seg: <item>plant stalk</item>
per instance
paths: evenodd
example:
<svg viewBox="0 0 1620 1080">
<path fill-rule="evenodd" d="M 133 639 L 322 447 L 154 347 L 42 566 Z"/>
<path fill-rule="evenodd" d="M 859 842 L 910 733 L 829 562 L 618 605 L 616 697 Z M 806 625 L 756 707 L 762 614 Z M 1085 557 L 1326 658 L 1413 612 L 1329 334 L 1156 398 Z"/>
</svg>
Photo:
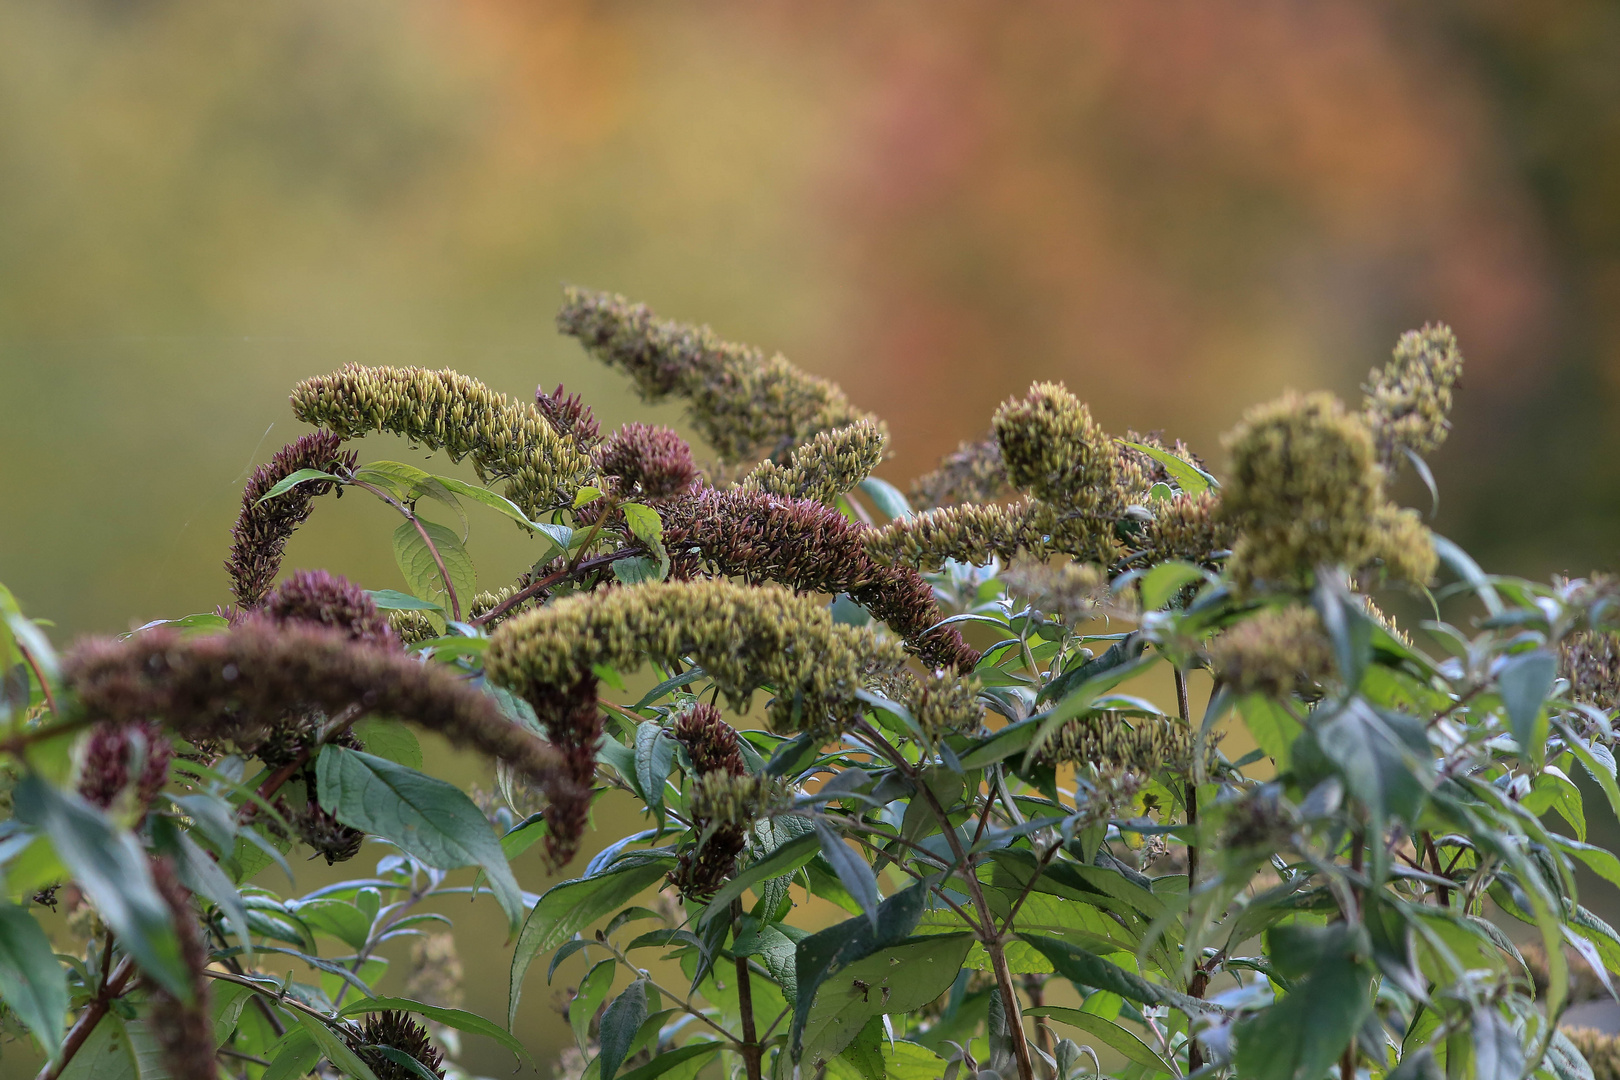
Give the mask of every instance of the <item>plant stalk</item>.
<svg viewBox="0 0 1620 1080">
<path fill-rule="evenodd" d="M 1198 821 L 1198 798 L 1196 777 L 1190 777 L 1187 782 L 1185 794 L 1187 826 L 1194 835 L 1187 845 L 1187 884 L 1189 911 L 1199 875 L 1199 847 L 1195 840 Z M 1190 727 L 1190 708 L 1185 672 L 1178 666 L 1174 670 L 1179 716 L 1183 724 Z M 1202 1047 L 1196 1039 L 1189 1037 L 1188 1048 L 1188 1074 L 1198 1071 L 1204 1064 Z M 1198 967 L 1189 982 L 1188 991 L 1190 997 L 1201 998 L 1207 988 L 1208 976 Z"/>
<path fill-rule="evenodd" d="M 750 974 L 747 957 L 738 955 L 734 959 L 737 982 L 738 999 L 743 1039 L 739 1047 L 743 1058 L 748 1080 L 762 1080 L 762 1048 L 757 1037 L 752 998 Z M 731 915 L 734 926 L 741 920 L 742 912 L 740 900 L 732 900 Z"/>
</svg>

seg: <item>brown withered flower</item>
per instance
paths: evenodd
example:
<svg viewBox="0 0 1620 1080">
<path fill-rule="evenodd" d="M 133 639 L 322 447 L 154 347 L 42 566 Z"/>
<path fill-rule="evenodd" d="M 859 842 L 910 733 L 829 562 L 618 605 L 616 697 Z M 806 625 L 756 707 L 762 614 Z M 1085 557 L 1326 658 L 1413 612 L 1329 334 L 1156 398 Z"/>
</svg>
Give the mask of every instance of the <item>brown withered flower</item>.
<svg viewBox="0 0 1620 1080">
<path fill-rule="evenodd" d="M 95 725 L 85 743 L 80 760 L 78 791 L 88 801 L 103 809 L 110 808 L 126 791 L 138 815 L 143 814 L 166 783 L 173 754 L 172 745 L 157 722 L 145 721 L 124 726 L 105 724 Z"/>
<path fill-rule="evenodd" d="M 600 439 L 599 426 L 591 408 L 584 403 L 580 395 L 567 395 L 563 385 L 559 383 L 555 391 L 547 395 L 543 387 L 537 388 L 536 397 L 536 406 L 552 427 L 560 433 L 572 437 L 582 446 L 592 446 Z"/>
<path fill-rule="evenodd" d="M 402 1052 L 421 1064 L 426 1070 L 442 1080 L 445 1075 L 442 1051 L 433 1045 L 425 1027 L 403 1012 L 390 1010 L 368 1015 L 361 1029 L 356 1053 L 372 1070 L 378 1080 L 420 1080 L 419 1074 L 378 1050 L 384 1047 Z"/>
<path fill-rule="evenodd" d="M 698 703 L 679 714 L 674 724 L 674 737 L 688 753 L 695 775 L 691 806 L 694 814 L 693 825 L 699 840 L 680 851 L 677 866 L 668 876 L 684 899 L 708 900 L 735 871 L 737 859 L 747 846 L 747 826 L 696 814 L 702 807 L 695 784 L 710 776 L 741 777 L 746 774 L 746 765 L 740 750 L 740 735 L 724 721 L 715 706 Z"/>
<path fill-rule="evenodd" d="M 261 612 L 263 617 L 276 624 L 301 623 L 336 630 L 351 640 L 382 646 L 392 646 L 398 643 L 387 619 L 364 590 L 346 579 L 323 570 L 301 570 L 295 572 L 265 598 Z"/>
<path fill-rule="evenodd" d="M 697 479 L 698 471 L 689 445 L 671 428 L 632 422 L 614 431 L 595 451 L 597 465 L 603 474 L 613 478 L 620 494 L 627 497 L 661 500 L 687 492 Z"/>
</svg>

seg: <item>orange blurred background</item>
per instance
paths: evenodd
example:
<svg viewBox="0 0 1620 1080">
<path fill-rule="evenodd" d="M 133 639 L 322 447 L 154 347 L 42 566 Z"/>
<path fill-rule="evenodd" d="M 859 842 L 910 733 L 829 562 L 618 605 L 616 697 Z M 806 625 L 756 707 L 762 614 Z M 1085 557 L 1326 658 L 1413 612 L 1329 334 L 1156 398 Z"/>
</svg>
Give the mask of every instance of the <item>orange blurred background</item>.
<svg viewBox="0 0 1620 1080">
<path fill-rule="evenodd" d="M 1024 2 L 621 3 L 578 0 L 362 0 L 242 5 L 204 0 L 0 0 L 0 575 L 32 613 L 57 619 L 57 638 L 210 608 L 227 597 L 221 560 L 245 472 L 299 432 L 284 397 L 294 380 L 350 362 L 448 365 L 519 396 L 561 381 L 585 393 L 608 424 L 645 417 L 680 424 L 676 408 L 646 409 L 551 326 L 563 282 L 617 290 L 828 375 L 892 426 L 894 456 L 883 474 L 901 484 L 986 427 L 995 403 L 1039 378 L 1064 379 L 1112 431 L 1165 429 L 1221 466 L 1219 439 L 1246 407 L 1290 387 L 1353 394 L 1403 330 L 1434 318 L 1454 325 L 1469 361 L 1452 440 L 1432 461 L 1443 495 L 1435 525 L 1496 570 L 1536 575 L 1616 566 L 1620 503 L 1620 7 L 1598 0 L 1441 0 L 1421 6 L 1364 0 L 1157 0 L 1149 5 Z M 320 510 L 291 547 L 289 565 L 325 565 L 374 587 L 397 587 L 384 511 L 348 499 Z M 470 547 L 491 586 L 527 565 L 521 539 L 477 518 Z M 532 1023 L 561 1038 L 534 986 Z M 404 456 L 403 445 L 381 440 L 364 457 Z"/>
</svg>

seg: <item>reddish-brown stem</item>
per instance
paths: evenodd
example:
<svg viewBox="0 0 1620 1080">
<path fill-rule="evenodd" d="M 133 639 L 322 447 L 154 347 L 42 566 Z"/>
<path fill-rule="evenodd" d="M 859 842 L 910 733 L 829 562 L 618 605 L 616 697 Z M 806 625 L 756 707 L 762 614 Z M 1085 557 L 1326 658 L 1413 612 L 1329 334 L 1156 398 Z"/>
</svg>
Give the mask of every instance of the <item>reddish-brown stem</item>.
<svg viewBox="0 0 1620 1080">
<path fill-rule="evenodd" d="M 762 1080 L 762 1048 L 757 1037 L 753 1007 L 750 972 L 746 956 L 735 956 L 738 999 L 743 1040 L 739 1048 L 744 1061 L 748 1080 Z M 741 902 L 733 899 L 731 911 L 734 926 L 740 921 L 742 913 Z"/>
<path fill-rule="evenodd" d="M 1199 848 L 1196 838 L 1198 819 L 1197 777 L 1189 777 L 1186 787 L 1186 821 L 1190 835 L 1187 847 L 1187 885 L 1189 904 L 1196 888 L 1199 874 Z M 1174 673 L 1179 715 L 1183 725 L 1190 726 L 1190 708 L 1185 673 L 1177 666 Z M 1188 1073 L 1197 1071 L 1204 1063 L 1202 1048 L 1197 1039 L 1188 1038 Z M 1207 988 L 1208 976 L 1200 969 L 1195 969 L 1188 988 L 1189 996 L 1200 999 Z"/>
<path fill-rule="evenodd" d="M 412 524 L 426 545 L 435 562 L 450 602 L 453 620 L 459 622 L 462 618 L 459 601 L 442 558 L 419 517 L 410 509 L 377 486 L 362 481 L 353 480 L 349 483 L 372 493 L 392 506 Z"/>
<path fill-rule="evenodd" d="M 590 572 L 622 559 L 643 553 L 637 549 L 621 549 L 585 560 L 576 565 L 566 567 L 533 582 L 486 612 L 472 619 L 472 625 L 481 625 L 503 616 L 516 607 L 569 577 Z"/>
<path fill-rule="evenodd" d="M 134 973 L 134 963 L 127 955 L 107 979 L 95 997 L 91 1000 L 68 1033 L 54 1063 L 48 1063 L 37 1075 L 36 1080 L 57 1080 L 87 1040 L 110 1006 L 110 1002 L 122 994 Z"/>
<path fill-rule="evenodd" d="M 1436 875 L 1444 877 L 1437 848 L 1430 832 L 1424 830 L 1423 839 L 1426 853 Z M 1450 888 L 1442 885 L 1437 887 L 1437 899 L 1440 907 L 1449 907 Z"/>
<path fill-rule="evenodd" d="M 19 642 L 17 648 L 32 671 L 41 688 L 46 703 L 52 715 L 57 715 L 58 710 L 52 689 L 37 660 L 30 651 Z"/>
</svg>

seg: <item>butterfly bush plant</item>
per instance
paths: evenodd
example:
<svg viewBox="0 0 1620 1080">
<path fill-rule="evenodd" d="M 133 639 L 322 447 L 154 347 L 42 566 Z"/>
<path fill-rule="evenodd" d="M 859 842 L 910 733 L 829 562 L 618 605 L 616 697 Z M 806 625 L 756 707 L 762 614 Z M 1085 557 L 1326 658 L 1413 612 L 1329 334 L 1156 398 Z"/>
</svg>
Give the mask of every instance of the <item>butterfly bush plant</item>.
<svg viewBox="0 0 1620 1080">
<path fill-rule="evenodd" d="M 1403 470 L 1433 485 L 1425 461 L 1443 442 L 1463 361 L 1444 326 L 1406 334 L 1354 407 L 1326 394 L 1291 395 L 1248 412 L 1210 464 L 1173 438 L 1105 432 L 1069 389 L 1044 382 L 995 409 L 986 439 L 962 447 L 905 495 L 872 475 L 885 459 L 886 428 L 823 379 L 615 297 L 570 291 L 558 324 L 650 401 L 681 401 L 708 460 L 669 428 L 635 424 L 602 433 L 587 404 L 561 390 L 515 401 L 456 371 L 353 367 L 297 385 L 291 404 L 312 430 L 278 452 L 247 483 L 227 562 L 233 596 L 220 608 L 62 650 L 0 591 L 0 737 L 6 817 L 0 824 L 0 993 L 6 1023 L 44 1050 L 42 1077 L 426 1080 L 453 1075 L 464 1036 L 529 1055 L 511 1033 L 521 999 L 568 964 L 567 1019 L 577 1045 L 556 1068 L 573 1078 L 909 1078 L 1240 1077 L 1249 1080 L 1588 1077 L 1620 1060 L 1612 1041 L 1557 1026 L 1573 997 L 1611 992 L 1620 936 L 1581 902 L 1577 885 L 1620 882 L 1620 858 L 1587 841 L 1586 798 L 1620 809 L 1612 722 L 1620 680 L 1620 582 L 1602 576 L 1544 584 L 1489 575 L 1390 496 Z M 405 586 L 281 568 L 288 540 L 326 495 L 381 499 L 399 516 L 391 541 Z M 461 1009 L 454 944 L 432 902 L 457 895 L 510 926 L 509 1009 L 493 1017 Z M 533 537 L 534 564 L 484 592 L 464 544 L 467 510 L 498 513 Z M 417 729 L 487 756 L 493 781 L 471 795 L 424 770 Z M 479 484 L 358 455 L 357 440 L 380 430 L 473 466 Z M 305 847 L 331 863 L 361 859 L 363 875 L 300 896 L 276 891 Z M 581 863 L 599 797 L 641 817 Z M 537 897 L 523 892 L 510 866 L 523 859 L 567 877 Z M 409 942 L 412 965 L 399 995 L 379 987 L 388 959 Z"/>
</svg>

